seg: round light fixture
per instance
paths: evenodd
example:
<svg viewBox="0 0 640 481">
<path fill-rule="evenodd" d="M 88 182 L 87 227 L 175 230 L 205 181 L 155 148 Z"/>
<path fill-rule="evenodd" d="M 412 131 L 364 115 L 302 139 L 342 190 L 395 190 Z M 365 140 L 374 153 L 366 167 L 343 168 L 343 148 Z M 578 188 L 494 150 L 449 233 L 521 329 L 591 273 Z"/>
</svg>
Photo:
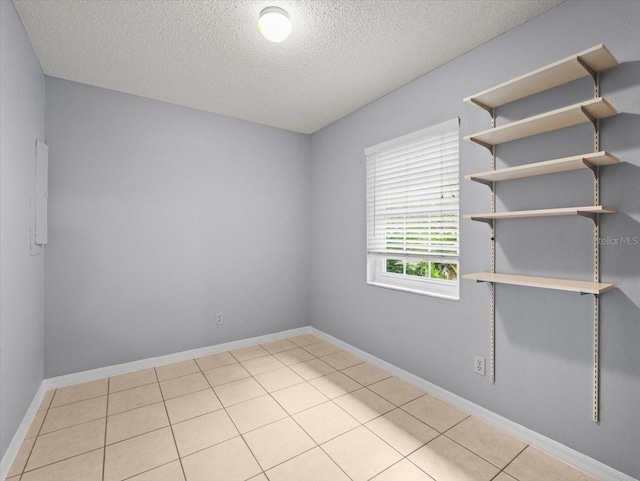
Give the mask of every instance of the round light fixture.
<svg viewBox="0 0 640 481">
<path fill-rule="evenodd" d="M 286 39 L 290 35 L 292 28 L 292 24 L 288 14 L 284 9 L 275 6 L 271 6 L 263 9 L 260 14 L 258 24 L 258 28 L 260 32 L 264 37 L 273 42 L 280 42 Z"/>
</svg>

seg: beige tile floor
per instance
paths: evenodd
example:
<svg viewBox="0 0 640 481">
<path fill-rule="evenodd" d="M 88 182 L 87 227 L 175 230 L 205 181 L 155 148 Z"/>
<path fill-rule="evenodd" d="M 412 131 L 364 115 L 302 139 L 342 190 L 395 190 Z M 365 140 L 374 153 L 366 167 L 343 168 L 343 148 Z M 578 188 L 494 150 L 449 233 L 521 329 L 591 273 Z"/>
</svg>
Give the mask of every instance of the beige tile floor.
<svg viewBox="0 0 640 481">
<path fill-rule="evenodd" d="M 392 376 L 346 352 L 311 335 L 304 335 L 54 390 L 47 393 L 7 478 L 11 481 L 267 481 L 490 481 L 581 481 L 594 479 Z"/>
</svg>

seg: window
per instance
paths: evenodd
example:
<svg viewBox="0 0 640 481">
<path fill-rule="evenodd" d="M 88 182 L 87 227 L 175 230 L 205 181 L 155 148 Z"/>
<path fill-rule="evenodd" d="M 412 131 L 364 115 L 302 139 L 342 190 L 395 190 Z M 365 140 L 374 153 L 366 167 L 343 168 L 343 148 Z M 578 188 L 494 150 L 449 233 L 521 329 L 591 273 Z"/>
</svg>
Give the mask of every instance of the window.
<svg viewBox="0 0 640 481">
<path fill-rule="evenodd" d="M 459 299 L 459 122 L 457 118 L 366 149 L 365 148 L 367 189 L 367 282 L 373 285 L 451 299 Z"/>
</svg>

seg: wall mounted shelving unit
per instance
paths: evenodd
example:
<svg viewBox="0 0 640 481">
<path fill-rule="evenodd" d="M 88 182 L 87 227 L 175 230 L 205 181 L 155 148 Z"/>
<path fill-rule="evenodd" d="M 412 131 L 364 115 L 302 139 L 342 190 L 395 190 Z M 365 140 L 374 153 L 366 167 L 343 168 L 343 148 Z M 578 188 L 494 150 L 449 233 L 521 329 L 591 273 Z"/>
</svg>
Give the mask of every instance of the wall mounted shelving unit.
<svg viewBox="0 0 640 481">
<path fill-rule="evenodd" d="M 464 99 L 465 103 L 487 110 L 491 117 L 491 128 L 464 138 L 486 148 L 491 152 L 491 170 L 465 176 L 470 180 L 489 186 L 491 190 L 491 213 L 473 214 L 463 216 L 471 220 L 485 222 L 491 226 L 491 271 L 462 275 L 464 279 L 490 283 L 491 297 L 491 381 L 495 383 L 495 287 L 496 283 L 574 292 L 594 295 L 593 398 L 593 420 L 598 423 L 599 417 L 599 295 L 614 288 L 614 284 L 600 283 L 599 254 L 599 214 L 615 213 L 615 209 L 600 205 L 600 193 L 599 170 L 601 166 L 618 163 L 619 159 L 607 152 L 599 150 L 600 119 L 615 115 L 616 111 L 600 94 L 599 72 L 616 66 L 618 62 L 605 46 L 601 44 L 496 86 Z M 557 216 L 574 215 L 588 217 L 593 221 L 594 229 L 593 281 L 581 281 L 527 276 L 495 272 L 495 255 L 496 221 L 506 219 Z M 496 182 L 589 168 L 593 173 L 594 206 L 569 207 L 505 212 L 495 212 Z M 585 154 L 532 163 L 515 167 L 496 169 L 496 145 L 588 122 L 592 123 L 594 130 L 594 152 Z M 497 127 L 495 121 L 495 109 L 509 103 L 587 76 L 592 76 L 594 83 L 594 98 L 589 100 Z"/>
</svg>

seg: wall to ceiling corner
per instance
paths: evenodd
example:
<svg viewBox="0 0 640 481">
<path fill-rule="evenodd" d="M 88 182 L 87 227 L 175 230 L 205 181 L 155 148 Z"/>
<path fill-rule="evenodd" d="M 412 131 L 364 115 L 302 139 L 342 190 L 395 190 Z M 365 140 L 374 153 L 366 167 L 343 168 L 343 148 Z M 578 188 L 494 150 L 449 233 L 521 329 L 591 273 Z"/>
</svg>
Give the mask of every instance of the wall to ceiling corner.
<svg viewBox="0 0 640 481">
<path fill-rule="evenodd" d="M 45 140 L 44 112 L 45 106 L 45 77 L 11 1 L 0 1 L 0 224 L 0 459 L 3 456 L 43 379 L 44 368 L 43 353 L 44 325 L 44 255 L 30 256 L 31 214 L 31 183 L 35 170 L 35 157 L 36 139 Z"/>
<path fill-rule="evenodd" d="M 311 317 L 313 326 L 486 408 L 632 476 L 640 478 L 640 417 L 637 412 L 640 395 L 640 246 L 633 242 L 640 238 L 640 190 L 640 45 L 637 26 L 640 22 L 640 2 L 613 1 L 597 2 L 568 1 L 374 102 L 312 135 L 312 242 Z M 496 384 L 473 373 L 473 355 L 490 356 L 489 293 L 488 285 L 462 280 L 459 303 L 366 285 L 365 148 L 458 116 L 461 120 L 461 137 L 490 128 L 490 117 L 484 111 L 462 104 L 465 97 L 603 42 L 620 61 L 620 66 L 601 74 L 601 94 L 619 110 L 618 116 L 601 121 L 601 148 L 621 157 L 622 164 L 601 169 L 601 204 L 614 206 L 618 213 L 601 219 L 601 237 L 631 241 L 601 246 L 601 281 L 615 283 L 618 288 L 601 297 L 601 423 L 592 422 L 592 384 L 593 302 L 590 296 L 504 285 L 496 287 Z M 593 274 L 593 225 L 584 218 L 543 218 L 499 222 L 497 228 L 497 271 L 589 280 Z M 497 186 L 497 210 L 516 210 L 593 204 L 592 172 L 582 171 L 504 182 Z M 498 146 L 497 152 L 499 168 L 593 151 L 593 128 L 587 124 Z M 498 125 L 593 98 L 593 82 L 586 78 L 498 109 Z M 491 169 L 487 149 L 460 141 L 461 213 L 489 212 L 491 192 L 485 186 L 464 180 L 464 175 Z M 485 224 L 461 220 L 461 272 L 466 273 L 488 270 L 490 263 L 489 230 Z"/>
<path fill-rule="evenodd" d="M 308 325 L 310 219 L 310 138 L 301 134 L 55 78 L 46 77 L 46 126 L 50 150 L 49 243 L 46 261 L 46 332 L 45 353 L 47 378 L 207 346 Z M 215 325 L 216 313 L 222 313 L 224 325 Z"/>
</svg>

